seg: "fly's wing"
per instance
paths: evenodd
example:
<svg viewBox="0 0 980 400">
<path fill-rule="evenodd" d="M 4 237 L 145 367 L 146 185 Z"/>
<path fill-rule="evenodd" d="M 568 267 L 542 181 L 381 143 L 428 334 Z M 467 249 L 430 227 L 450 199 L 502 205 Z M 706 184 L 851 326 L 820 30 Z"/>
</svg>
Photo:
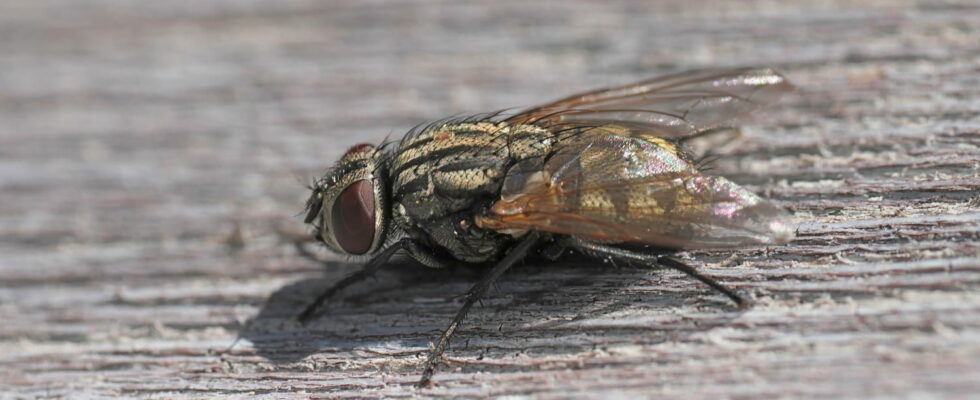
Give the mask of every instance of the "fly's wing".
<svg viewBox="0 0 980 400">
<path fill-rule="evenodd" d="M 551 157 L 526 160 L 512 167 L 505 178 L 501 199 L 493 205 L 488 215 L 476 219 L 478 226 L 518 236 L 529 229 L 576 236 L 595 241 L 611 243 L 627 242 L 648 244 L 666 248 L 701 248 L 761 244 L 783 244 L 794 237 L 793 221 L 787 212 L 722 177 L 702 175 L 677 149 L 634 137 L 607 135 L 579 140 L 557 150 Z"/>
<path fill-rule="evenodd" d="M 534 124 L 544 126 L 552 126 L 564 123 L 586 123 L 596 125 L 614 122 L 626 126 L 638 126 L 659 136 L 686 136 L 710 129 L 730 125 L 740 117 L 777 101 L 780 96 L 794 88 L 785 78 L 770 68 L 746 68 L 725 70 L 700 70 L 657 78 L 624 86 L 579 94 L 521 112 L 506 121 L 512 124 Z"/>
</svg>

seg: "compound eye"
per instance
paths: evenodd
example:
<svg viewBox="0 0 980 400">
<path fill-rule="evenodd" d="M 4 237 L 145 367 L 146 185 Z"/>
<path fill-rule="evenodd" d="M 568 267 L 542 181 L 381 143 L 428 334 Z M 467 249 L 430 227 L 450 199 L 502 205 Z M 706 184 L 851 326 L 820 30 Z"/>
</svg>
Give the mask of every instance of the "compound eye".
<svg viewBox="0 0 980 400">
<path fill-rule="evenodd" d="M 361 143 L 353 146 L 348 149 L 344 154 L 345 157 L 350 154 L 360 152 L 362 152 L 374 149 L 374 145 L 367 143 Z"/>
<path fill-rule="evenodd" d="M 331 212 L 331 228 L 337 243 L 346 253 L 358 255 L 366 253 L 372 245 L 375 235 L 376 212 L 375 207 L 375 201 L 372 183 L 368 180 L 359 180 L 346 187 L 339 195 L 333 205 Z"/>
</svg>

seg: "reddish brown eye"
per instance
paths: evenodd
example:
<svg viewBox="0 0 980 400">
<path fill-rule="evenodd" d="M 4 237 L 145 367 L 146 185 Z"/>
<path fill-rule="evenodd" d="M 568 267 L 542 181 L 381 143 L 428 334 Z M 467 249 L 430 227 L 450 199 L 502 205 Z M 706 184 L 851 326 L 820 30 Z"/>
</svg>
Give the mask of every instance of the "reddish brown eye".
<svg viewBox="0 0 980 400">
<path fill-rule="evenodd" d="M 360 152 L 375 148 L 372 144 L 366 143 L 360 143 L 349 148 L 344 154 L 344 156 L 346 156 L 352 153 Z"/>
<path fill-rule="evenodd" d="M 369 250 L 374 240 L 376 216 L 375 211 L 375 202 L 372 183 L 368 180 L 359 180 L 346 187 L 335 200 L 331 212 L 331 227 L 335 238 L 340 247 L 346 252 L 352 254 L 364 254 Z"/>
</svg>

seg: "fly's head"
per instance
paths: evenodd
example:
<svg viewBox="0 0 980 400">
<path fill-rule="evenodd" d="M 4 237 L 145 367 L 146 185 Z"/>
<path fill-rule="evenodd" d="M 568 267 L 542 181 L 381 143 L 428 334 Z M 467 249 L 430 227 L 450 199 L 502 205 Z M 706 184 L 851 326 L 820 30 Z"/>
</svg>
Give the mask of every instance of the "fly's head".
<svg viewBox="0 0 980 400">
<path fill-rule="evenodd" d="M 347 255 L 364 255 L 376 252 L 384 242 L 388 228 L 387 179 L 382 151 L 370 144 L 359 144 L 350 148 L 330 171 L 318 180 L 312 188 L 312 193 L 307 203 L 307 214 L 304 221 L 314 227 L 314 236 L 336 252 Z"/>
</svg>

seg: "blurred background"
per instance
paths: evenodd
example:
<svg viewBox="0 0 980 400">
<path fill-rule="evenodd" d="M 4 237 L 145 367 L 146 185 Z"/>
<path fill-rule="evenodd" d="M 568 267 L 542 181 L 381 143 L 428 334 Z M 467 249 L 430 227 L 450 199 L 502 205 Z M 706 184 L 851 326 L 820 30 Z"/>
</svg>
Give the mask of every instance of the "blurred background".
<svg viewBox="0 0 980 400">
<path fill-rule="evenodd" d="M 718 171 L 791 209 L 802 222 L 799 239 L 786 248 L 691 253 L 695 266 L 763 299 L 758 309 L 738 317 L 712 294 L 676 274 L 591 269 L 520 272 L 500 289 L 508 307 L 478 312 L 459 338 L 458 371 L 446 366 L 445 384 L 429 395 L 528 395 L 549 388 L 557 395 L 622 396 L 653 393 L 688 398 L 731 396 L 862 397 L 968 396 L 980 380 L 979 248 L 980 6 L 974 1 L 540 1 L 274 1 L 7 0 L 0 3 L 0 352 L 0 388 L 12 397 L 69 396 L 188 397 L 250 393 L 272 397 L 299 391 L 385 397 L 410 394 L 419 355 L 449 320 L 471 277 L 407 285 L 393 278 L 360 304 L 334 309 L 336 317 L 305 331 L 289 319 L 315 291 L 355 268 L 324 252 L 330 271 L 298 255 L 281 232 L 306 233 L 300 217 L 309 183 L 353 144 L 398 137 L 416 124 L 444 117 L 528 106 L 587 90 L 689 69 L 757 65 L 777 67 L 801 88 L 725 147 Z M 593 308 L 605 298 L 629 298 L 614 309 Z M 505 322 L 520 331 L 487 336 Z M 247 339 L 228 354 L 219 354 L 239 335 Z M 554 319 L 583 322 L 549 326 Z"/>
</svg>

